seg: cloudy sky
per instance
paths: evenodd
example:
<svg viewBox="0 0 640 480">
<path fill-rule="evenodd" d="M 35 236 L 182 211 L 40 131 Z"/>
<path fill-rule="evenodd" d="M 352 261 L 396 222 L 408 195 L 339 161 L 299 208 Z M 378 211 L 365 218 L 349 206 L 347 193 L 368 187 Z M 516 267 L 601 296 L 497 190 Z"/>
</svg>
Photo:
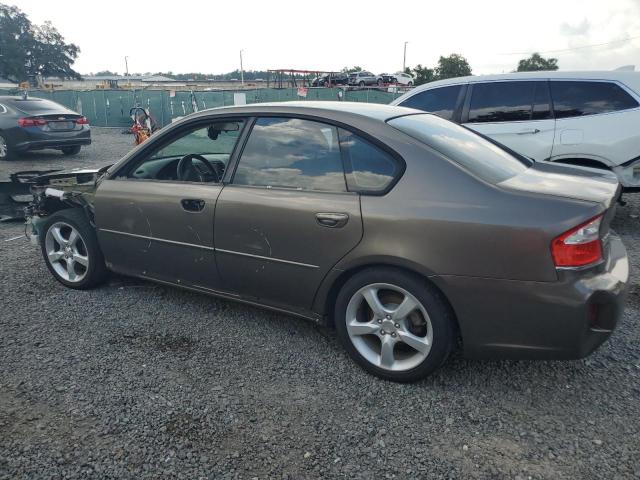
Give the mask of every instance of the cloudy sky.
<svg viewBox="0 0 640 480">
<path fill-rule="evenodd" d="M 508 72 L 514 69 L 519 59 L 534 51 L 558 58 L 562 70 L 610 69 L 634 63 L 640 71 L 640 0 L 538 0 L 532 1 L 472 0 L 379 2 L 375 0 L 331 2 L 244 0 L 175 2 L 71 0 L 0 0 L 18 6 L 37 24 L 49 19 L 68 40 L 78 44 L 82 51 L 75 65 L 76 70 L 86 73 L 102 70 L 124 72 L 124 56 L 128 55 L 130 73 L 161 71 L 223 73 L 239 68 L 239 50 L 244 49 L 244 69 L 288 68 L 330 70 L 357 65 L 377 73 L 398 70 L 402 67 L 404 42 L 408 40 L 407 65 L 434 65 L 441 54 L 460 53 L 468 59 L 475 74 Z"/>
</svg>

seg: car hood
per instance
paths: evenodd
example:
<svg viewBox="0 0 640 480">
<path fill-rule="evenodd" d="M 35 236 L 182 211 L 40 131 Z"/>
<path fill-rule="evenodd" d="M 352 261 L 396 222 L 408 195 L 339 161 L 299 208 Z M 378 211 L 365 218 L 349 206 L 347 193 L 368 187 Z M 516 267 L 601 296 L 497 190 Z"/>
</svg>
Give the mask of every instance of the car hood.
<svg viewBox="0 0 640 480">
<path fill-rule="evenodd" d="M 525 171 L 513 177 L 498 184 L 499 187 L 514 190 L 545 194 L 593 202 L 602 204 L 607 208 L 617 199 L 619 184 L 617 177 L 611 172 L 605 170 L 583 167 L 556 164 L 548 162 L 536 162 Z"/>
<path fill-rule="evenodd" d="M 92 183 L 111 165 L 98 168 L 88 168 L 78 169 L 60 170 L 44 172 L 40 175 L 33 176 L 30 180 L 30 183 L 37 185 L 71 186 L 81 184 Z"/>
</svg>

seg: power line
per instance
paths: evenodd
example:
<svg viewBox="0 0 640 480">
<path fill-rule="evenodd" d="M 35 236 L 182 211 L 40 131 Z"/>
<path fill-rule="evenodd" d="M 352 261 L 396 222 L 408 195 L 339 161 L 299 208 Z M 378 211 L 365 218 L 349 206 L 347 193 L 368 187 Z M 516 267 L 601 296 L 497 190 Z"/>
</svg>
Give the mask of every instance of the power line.
<svg viewBox="0 0 640 480">
<path fill-rule="evenodd" d="M 640 38 L 640 34 L 636 36 L 628 37 L 627 38 L 596 44 L 586 45 L 572 48 L 542 51 L 535 52 L 531 51 L 527 52 L 521 52 L 503 53 L 499 55 L 530 55 L 534 53 L 546 54 L 555 53 L 567 52 L 584 49 L 601 46 L 610 45 L 618 43 L 621 43 Z"/>
</svg>

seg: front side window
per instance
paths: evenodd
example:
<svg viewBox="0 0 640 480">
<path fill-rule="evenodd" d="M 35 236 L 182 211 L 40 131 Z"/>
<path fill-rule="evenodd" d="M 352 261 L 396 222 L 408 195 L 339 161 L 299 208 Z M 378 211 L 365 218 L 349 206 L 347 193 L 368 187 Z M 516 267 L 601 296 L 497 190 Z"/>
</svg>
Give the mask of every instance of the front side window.
<svg viewBox="0 0 640 480">
<path fill-rule="evenodd" d="M 557 118 L 563 118 L 581 116 L 618 111 L 638 107 L 638 102 L 619 86 L 610 82 L 566 81 L 550 81 L 554 112 Z"/>
<path fill-rule="evenodd" d="M 469 129 L 441 119 L 433 115 L 423 114 L 416 114 L 395 118 L 388 121 L 390 125 L 431 147 L 475 175 L 489 183 L 496 184 L 508 179 L 525 171 L 532 164 L 523 158 L 518 158 L 497 145 L 483 138 Z"/>
<path fill-rule="evenodd" d="M 337 128 L 331 125 L 313 121 L 295 118 L 282 118 L 271 117 L 257 119 L 238 164 L 233 183 L 241 185 L 288 188 L 303 190 L 328 191 L 346 191 L 346 186 L 339 144 Z"/>
<path fill-rule="evenodd" d="M 516 82 L 497 82 L 481 83 L 473 85 L 469 110 L 468 123 L 492 122 L 526 121 L 531 119 L 534 90 L 536 82 L 520 81 Z"/>
<path fill-rule="evenodd" d="M 149 154 L 132 169 L 127 173 L 129 178 L 143 180 L 184 181 L 206 183 L 217 183 L 221 181 L 244 124 L 243 120 L 212 122 L 189 129 L 170 141 L 161 145 Z"/>
<path fill-rule="evenodd" d="M 447 120 L 451 120 L 455 110 L 462 85 L 455 85 L 444 87 L 431 89 L 423 91 L 412 96 L 400 104 L 402 106 L 413 108 L 432 113 Z"/>
<path fill-rule="evenodd" d="M 390 154 L 366 140 L 344 129 L 339 129 L 340 147 L 345 159 L 346 176 L 348 185 L 350 191 L 365 192 L 384 192 L 400 172 L 400 165 Z"/>
</svg>

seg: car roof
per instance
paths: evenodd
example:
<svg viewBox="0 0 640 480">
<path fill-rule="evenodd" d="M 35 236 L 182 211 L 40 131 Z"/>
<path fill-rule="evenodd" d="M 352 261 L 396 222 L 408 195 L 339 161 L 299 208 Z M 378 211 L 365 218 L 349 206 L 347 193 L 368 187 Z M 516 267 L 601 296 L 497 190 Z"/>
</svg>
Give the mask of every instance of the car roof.
<svg viewBox="0 0 640 480">
<path fill-rule="evenodd" d="M 321 116 L 332 113 L 343 113 L 356 116 L 365 117 L 384 122 L 395 117 L 419 113 L 423 112 L 412 108 L 379 104 L 360 102 L 336 101 L 291 101 L 287 102 L 258 103 L 239 106 L 222 107 L 201 111 L 198 115 L 206 115 L 212 113 L 229 113 L 264 114 L 268 113 L 283 114 L 313 114 Z"/>
<path fill-rule="evenodd" d="M 412 94 L 422 90 L 430 89 L 435 87 L 465 83 L 471 83 L 491 81 L 520 80 L 542 80 L 546 79 L 555 80 L 609 80 L 618 81 L 630 87 L 640 94 L 640 72 L 626 71 L 617 71 L 547 71 L 525 72 L 516 72 L 503 74 L 485 75 L 459 77 L 431 82 L 420 86 L 408 93 Z"/>
</svg>

